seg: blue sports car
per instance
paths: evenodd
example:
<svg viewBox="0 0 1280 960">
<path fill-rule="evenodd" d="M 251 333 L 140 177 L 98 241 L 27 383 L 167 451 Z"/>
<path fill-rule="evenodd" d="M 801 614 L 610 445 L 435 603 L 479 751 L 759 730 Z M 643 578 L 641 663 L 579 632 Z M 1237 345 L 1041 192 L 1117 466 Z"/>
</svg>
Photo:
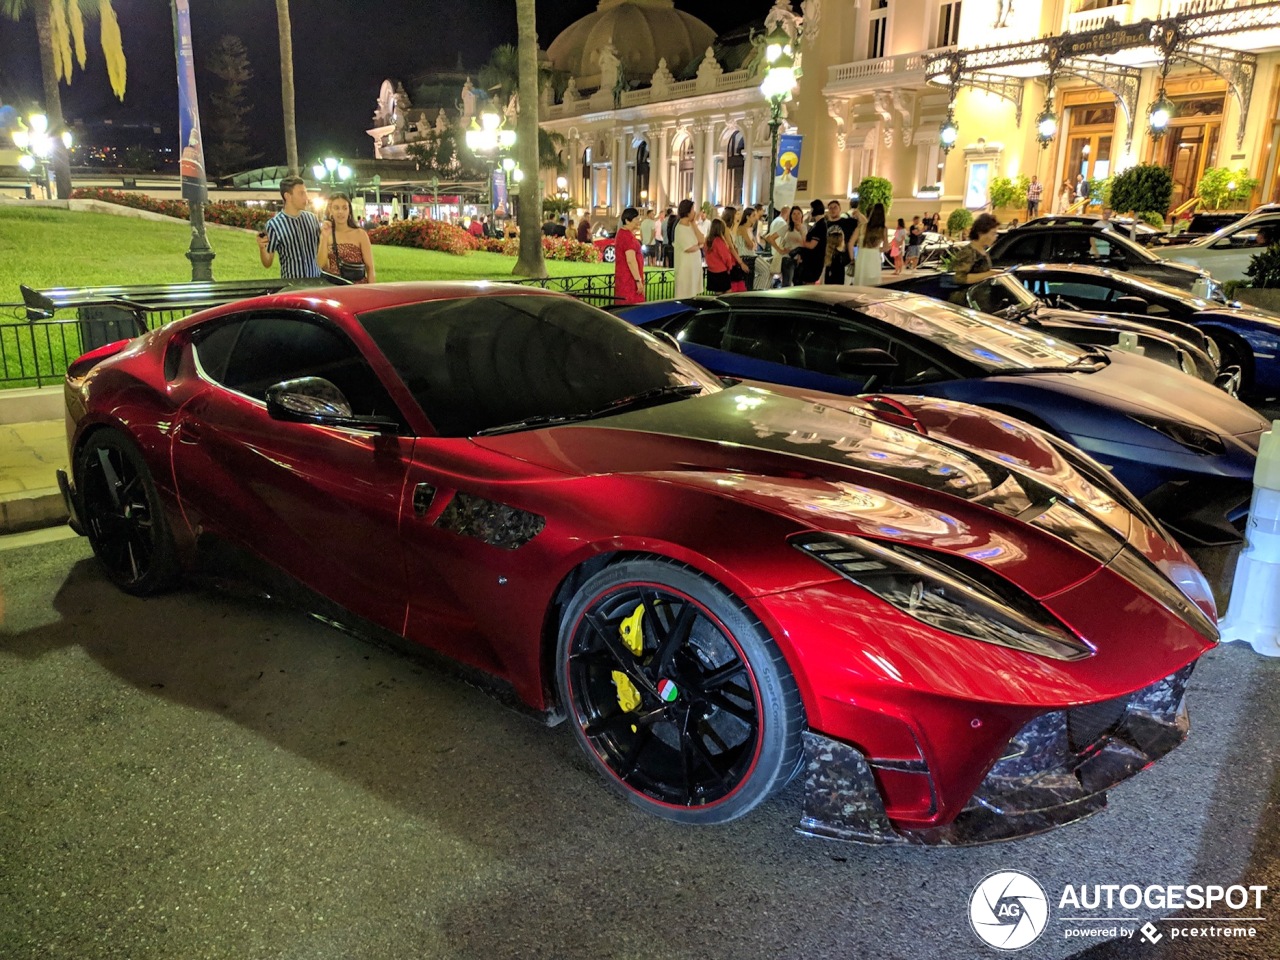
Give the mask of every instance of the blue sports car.
<svg viewBox="0 0 1280 960">
<path fill-rule="evenodd" d="M 617 310 L 628 321 L 675 337 L 684 352 L 717 374 L 846 395 L 880 392 L 925 395 L 986 406 L 1039 426 L 1083 449 L 1106 466 L 1187 543 L 1214 544 L 1237 542 L 1248 504 L 1260 434 L 1270 425 L 1250 408 L 1208 383 L 1143 357 L 1099 347 L 1083 347 L 965 308 L 919 296 L 870 288 L 817 286 L 648 303 Z"/>
</svg>

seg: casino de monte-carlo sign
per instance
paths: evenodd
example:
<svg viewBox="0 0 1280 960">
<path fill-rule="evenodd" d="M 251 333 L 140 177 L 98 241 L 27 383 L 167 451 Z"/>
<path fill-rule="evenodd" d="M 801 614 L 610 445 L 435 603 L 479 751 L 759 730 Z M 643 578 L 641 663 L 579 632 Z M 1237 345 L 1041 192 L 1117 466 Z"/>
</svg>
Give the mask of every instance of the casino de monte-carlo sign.
<svg viewBox="0 0 1280 960">
<path fill-rule="evenodd" d="M 1063 58 L 1086 56 L 1102 56 L 1115 53 L 1126 48 L 1148 45 L 1151 43 L 1150 35 L 1152 24 L 1148 19 L 1139 23 L 1127 25 L 1117 25 L 1078 35 L 1068 34 L 1062 36 L 1059 42 L 1059 49 Z"/>
</svg>

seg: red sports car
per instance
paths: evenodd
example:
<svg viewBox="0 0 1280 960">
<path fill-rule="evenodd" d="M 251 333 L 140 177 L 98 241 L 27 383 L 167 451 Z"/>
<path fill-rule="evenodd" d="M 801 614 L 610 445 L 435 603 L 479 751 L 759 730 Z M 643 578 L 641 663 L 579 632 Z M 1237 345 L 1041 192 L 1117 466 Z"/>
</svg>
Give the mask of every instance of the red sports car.
<svg viewBox="0 0 1280 960">
<path fill-rule="evenodd" d="M 218 307 L 80 357 L 65 383 L 74 484 L 62 477 L 69 501 L 106 574 L 125 591 L 146 595 L 174 583 L 207 538 L 247 550 L 372 624 L 493 675 L 548 718 L 563 716 L 604 780 L 641 808 L 681 823 L 720 823 L 745 814 L 802 772 L 807 793 L 801 831 L 846 839 L 940 843 L 985 841 L 1044 830 L 1100 809 L 1107 789 L 1169 751 L 1187 735 L 1183 690 L 1195 660 L 1216 642 L 1214 603 L 1201 573 L 1136 500 L 1080 452 L 1003 415 L 931 398 L 836 399 L 720 381 L 653 334 L 564 296 L 495 284 L 390 284 L 289 292 Z"/>
</svg>

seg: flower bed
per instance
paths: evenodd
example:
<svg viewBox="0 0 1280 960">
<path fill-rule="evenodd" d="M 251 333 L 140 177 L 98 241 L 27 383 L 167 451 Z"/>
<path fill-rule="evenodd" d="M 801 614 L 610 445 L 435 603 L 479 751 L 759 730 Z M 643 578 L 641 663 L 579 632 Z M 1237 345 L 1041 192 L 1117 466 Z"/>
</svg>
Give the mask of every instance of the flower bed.
<svg viewBox="0 0 1280 960">
<path fill-rule="evenodd" d="M 102 188 L 76 188 L 71 195 L 73 199 L 92 199 L 147 211 L 187 221 L 189 215 L 187 203 L 183 200 L 158 199 L 139 193 L 130 193 Z M 263 225 L 273 214 L 271 210 L 249 207 L 229 201 L 218 201 L 205 204 L 205 218 L 207 222 L 261 231 Z"/>
<path fill-rule="evenodd" d="M 370 243 L 410 247 L 461 255 L 481 248 L 479 241 L 461 228 L 443 221 L 431 220 L 403 220 L 369 230 Z"/>
</svg>

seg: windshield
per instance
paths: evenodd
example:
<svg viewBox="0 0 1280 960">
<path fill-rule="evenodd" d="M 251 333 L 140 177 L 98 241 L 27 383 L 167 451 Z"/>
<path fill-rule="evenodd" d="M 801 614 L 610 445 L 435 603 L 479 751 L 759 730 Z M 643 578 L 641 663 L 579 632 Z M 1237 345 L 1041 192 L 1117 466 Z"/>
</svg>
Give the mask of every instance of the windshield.
<svg viewBox="0 0 1280 960">
<path fill-rule="evenodd" d="M 612 403 L 660 388 L 698 385 L 702 394 L 720 390 L 719 382 L 701 367 L 657 339 L 625 321 L 565 296 L 512 295 L 433 300 L 363 313 L 360 322 L 410 390 L 440 436 L 473 436 L 480 431 L 535 418 L 574 418 L 605 408 Z"/>
<path fill-rule="evenodd" d="M 904 301 L 884 301 L 863 307 L 866 313 L 901 330 L 925 339 L 988 373 L 1059 368 L 1081 363 L 1090 354 L 1069 343 L 973 310 L 923 298 L 912 298 Z"/>
<path fill-rule="evenodd" d="M 1033 306 L 1039 303 L 1038 299 L 1025 289 L 1021 283 L 1006 274 L 973 284 L 965 293 L 970 306 L 988 313 L 995 313 L 1013 306 Z"/>
</svg>

